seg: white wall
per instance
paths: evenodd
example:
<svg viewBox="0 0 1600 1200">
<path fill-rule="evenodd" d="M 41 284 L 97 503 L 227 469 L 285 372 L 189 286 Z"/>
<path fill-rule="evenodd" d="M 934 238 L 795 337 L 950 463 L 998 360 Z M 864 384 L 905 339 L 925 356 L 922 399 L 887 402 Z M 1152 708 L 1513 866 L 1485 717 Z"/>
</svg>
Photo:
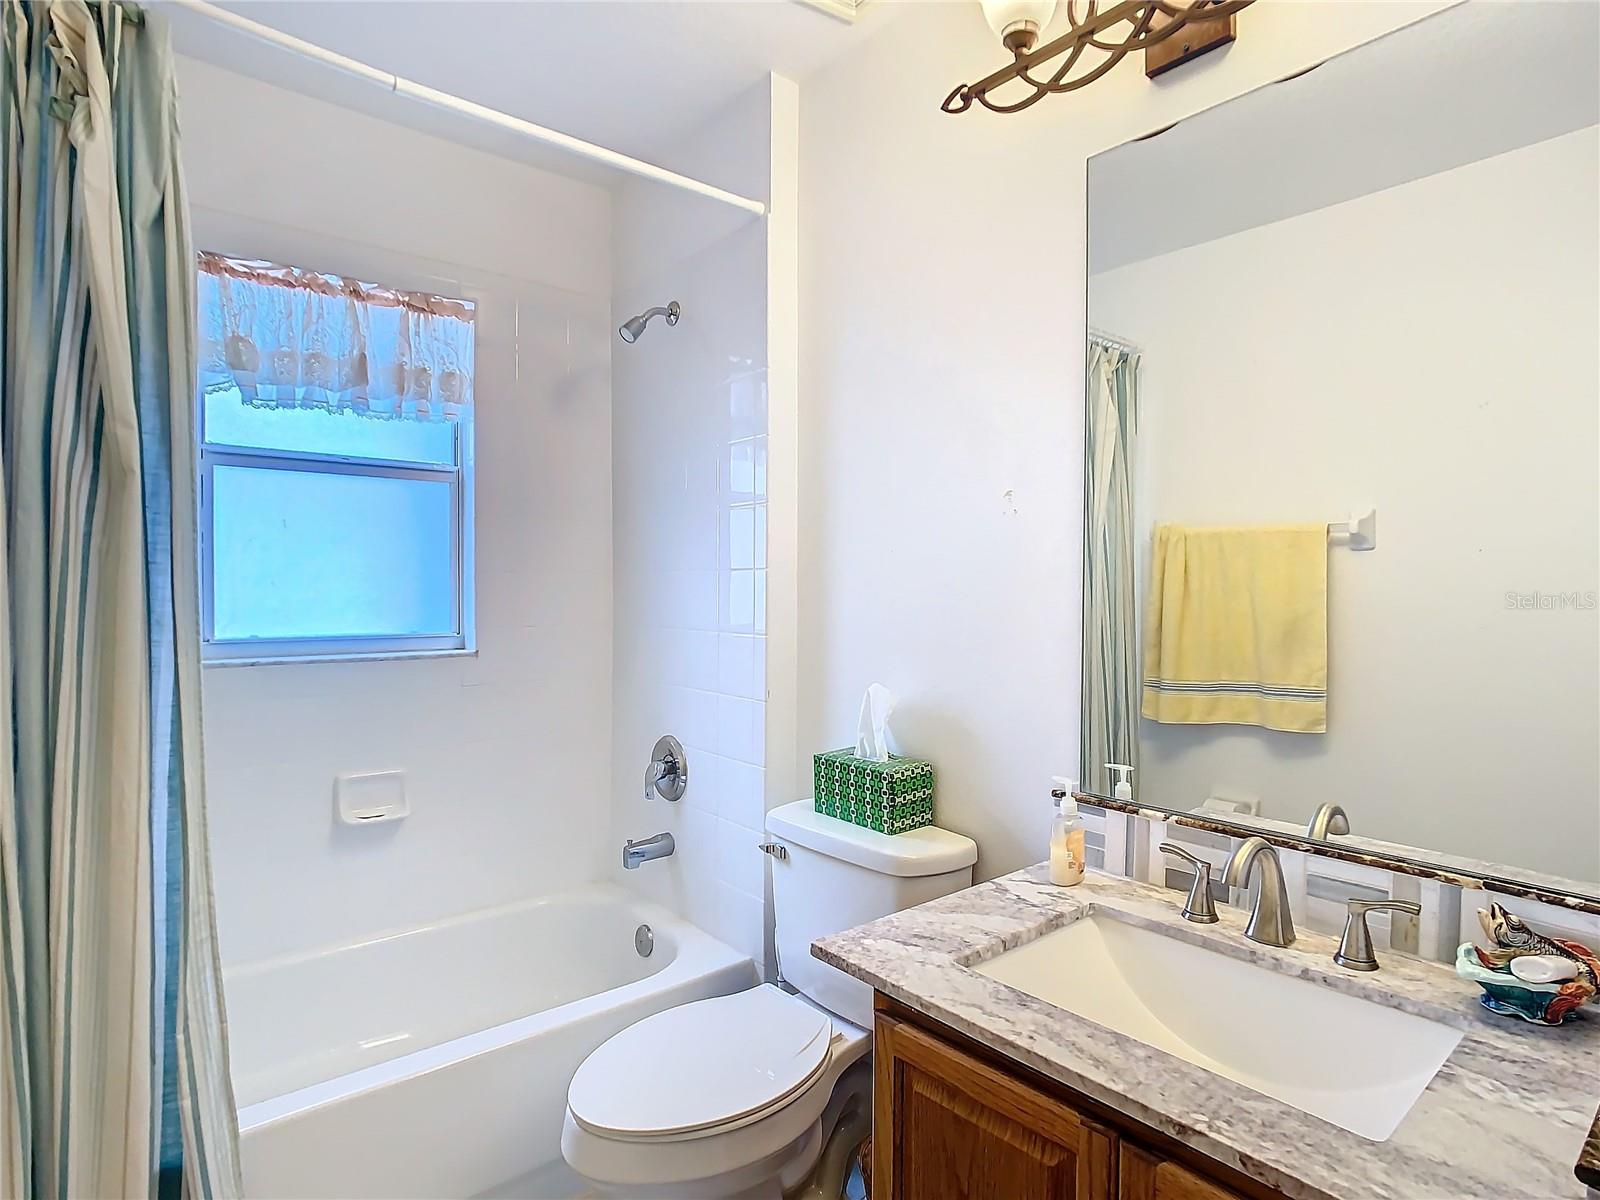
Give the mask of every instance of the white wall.
<svg viewBox="0 0 1600 1200">
<path fill-rule="evenodd" d="M 1351 509 L 1378 506 L 1379 549 L 1329 553 L 1330 729 L 1322 736 L 1140 722 L 1140 797 L 1183 808 L 1214 794 L 1259 797 L 1263 816 L 1304 821 L 1323 800 L 1344 804 L 1358 833 L 1585 879 L 1600 879 L 1600 767 L 1593 740 L 1600 709 L 1600 612 L 1510 608 L 1506 593 L 1600 589 L 1600 419 L 1593 372 L 1600 355 L 1600 138 L 1593 126 L 1439 174 L 1094 276 L 1089 287 L 1092 320 L 1142 348 L 1139 529 L 1147 548 L 1152 523 L 1222 524 L 1338 520 Z"/>
<path fill-rule="evenodd" d="M 207 668 L 204 683 L 205 744 L 222 952 L 230 963 L 345 941 L 391 928 L 578 884 L 603 875 L 611 767 L 610 204 L 602 190 L 468 150 L 188 59 L 179 68 L 186 161 L 198 246 L 325 269 L 385 283 L 477 299 L 477 656 L 431 660 Z M 413 815 L 400 826 L 346 829 L 333 821 L 332 783 L 341 771 L 406 769 Z"/>
<path fill-rule="evenodd" d="M 942 114 L 938 102 L 959 82 L 983 76 L 1005 58 L 974 3 L 922 4 L 803 85 L 801 111 L 801 472 L 799 750 L 803 755 L 849 741 L 862 688 L 877 678 L 902 695 L 898 726 L 904 747 L 937 763 L 939 821 L 978 840 L 980 875 L 990 876 L 1044 857 L 1050 774 L 1070 772 L 1077 758 L 1085 159 L 1089 155 L 1333 54 L 1438 8 L 1438 4 L 1263 3 L 1240 15 L 1238 44 L 1151 83 L 1131 60 L 1083 91 L 1047 99 L 1022 114 Z"/>
<path fill-rule="evenodd" d="M 768 802 L 769 641 L 789 647 L 780 658 L 792 663 L 793 618 L 773 636 L 768 623 L 769 551 L 769 517 L 774 510 L 792 515 L 793 475 L 773 487 L 771 428 L 792 429 L 792 392 L 781 367 L 769 371 L 769 230 L 793 229 L 792 199 L 765 221 L 645 182 L 624 186 L 615 203 L 615 324 L 649 307 L 680 300 L 684 315 L 674 329 L 658 318 L 635 344 L 614 347 L 615 676 L 614 807 L 609 856 L 618 857 L 623 840 L 672 832 L 676 855 L 627 872 L 612 864 L 617 879 L 669 906 L 758 961 L 764 961 L 764 857 L 757 848 Z M 763 199 L 774 196 L 773 154 L 794 156 L 794 85 L 774 76 L 662 157 L 676 168 L 741 194 Z M 688 794 L 677 804 L 642 799 L 642 778 L 655 738 L 668 732 L 683 741 L 689 763 Z M 777 699 L 778 720 L 792 728 L 792 682 Z M 790 414 L 770 421 L 774 403 Z"/>
</svg>

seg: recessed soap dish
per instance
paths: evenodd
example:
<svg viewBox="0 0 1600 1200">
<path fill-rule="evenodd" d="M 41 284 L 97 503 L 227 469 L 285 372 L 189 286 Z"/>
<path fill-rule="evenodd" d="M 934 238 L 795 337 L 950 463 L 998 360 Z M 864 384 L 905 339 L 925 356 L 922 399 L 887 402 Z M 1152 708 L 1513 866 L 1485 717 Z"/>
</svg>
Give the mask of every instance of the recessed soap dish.
<svg viewBox="0 0 1600 1200">
<path fill-rule="evenodd" d="M 409 815 L 409 804 L 405 788 L 405 772 L 398 770 L 338 775 L 335 782 L 335 807 L 338 818 L 342 823 L 355 826 L 379 824 L 401 820 Z"/>
</svg>

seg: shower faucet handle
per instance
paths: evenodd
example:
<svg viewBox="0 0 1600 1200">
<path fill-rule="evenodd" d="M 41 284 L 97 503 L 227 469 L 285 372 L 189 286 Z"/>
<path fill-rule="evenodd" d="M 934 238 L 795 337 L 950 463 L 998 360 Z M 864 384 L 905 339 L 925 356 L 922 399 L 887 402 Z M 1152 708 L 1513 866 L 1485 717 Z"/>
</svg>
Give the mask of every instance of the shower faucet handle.
<svg viewBox="0 0 1600 1200">
<path fill-rule="evenodd" d="M 663 735 L 655 744 L 644 777 L 644 796 L 646 800 L 652 799 L 652 794 L 668 801 L 677 801 L 684 795 L 687 786 L 688 770 L 685 752 L 680 742 L 672 735 Z"/>
</svg>

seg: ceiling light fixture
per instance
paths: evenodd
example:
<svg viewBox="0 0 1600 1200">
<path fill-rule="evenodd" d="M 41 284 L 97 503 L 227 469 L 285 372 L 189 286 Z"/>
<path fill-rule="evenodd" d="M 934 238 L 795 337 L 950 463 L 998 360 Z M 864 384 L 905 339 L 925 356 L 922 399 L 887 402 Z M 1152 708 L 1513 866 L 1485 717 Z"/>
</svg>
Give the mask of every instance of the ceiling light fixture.
<svg viewBox="0 0 1600 1200">
<path fill-rule="evenodd" d="M 975 83 L 959 85 L 942 103 L 945 113 L 961 113 L 976 103 L 996 112 L 1009 113 L 1026 109 L 1047 95 L 1072 91 L 1098 80 L 1131 52 L 1150 49 L 1189 29 L 1191 36 L 1160 63 L 1146 66 L 1151 75 L 1232 40 L 1232 16 L 1254 0 L 1065 0 L 1064 9 L 1071 29 L 1040 46 L 1036 43 L 1057 9 L 1056 0 L 982 0 L 985 17 L 1016 61 Z M 1031 92 L 1013 88 L 1014 101 L 991 99 L 990 92 L 1016 80 Z M 1202 37 L 1193 37 L 1201 23 L 1209 23 Z"/>
</svg>

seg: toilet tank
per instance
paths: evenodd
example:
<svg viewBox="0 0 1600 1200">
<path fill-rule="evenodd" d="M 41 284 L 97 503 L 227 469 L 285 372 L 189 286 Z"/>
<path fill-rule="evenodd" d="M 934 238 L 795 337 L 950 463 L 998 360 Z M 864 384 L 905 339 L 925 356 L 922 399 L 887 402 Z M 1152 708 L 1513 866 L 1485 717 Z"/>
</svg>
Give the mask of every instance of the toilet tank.
<svg viewBox="0 0 1600 1200">
<path fill-rule="evenodd" d="M 890 836 L 815 812 L 811 800 L 800 800 L 775 809 L 767 815 L 767 832 L 786 849 L 785 857 L 771 857 L 776 949 L 780 974 L 786 982 L 829 1011 L 867 1029 L 872 1025 L 872 991 L 869 986 L 814 958 L 809 951 L 813 941 L 970 886 L 978 848 L 970 838 L 933 826 Z"/>
</svg>

